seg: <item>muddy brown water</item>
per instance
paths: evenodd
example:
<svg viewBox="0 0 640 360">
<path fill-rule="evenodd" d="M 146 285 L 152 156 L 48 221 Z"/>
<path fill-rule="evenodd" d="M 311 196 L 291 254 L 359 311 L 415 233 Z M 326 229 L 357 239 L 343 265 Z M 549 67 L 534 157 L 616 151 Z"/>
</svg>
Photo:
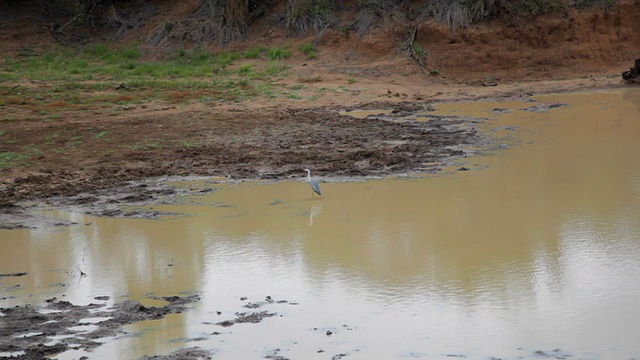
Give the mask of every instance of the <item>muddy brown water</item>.
<svg viewBox="0 0 640 360">
<path fill-rule="evenodd" d="M 26 230 L 0 230 L 0 274 L 27 272 L 24 276 L 0 276 L 0 308 L 28 303 L 37 305 L 54 296 L 80 305 L 95 302 L 95 296 L 109 296 L 108 304 L 133 298 L 147 306 L 161 306 L 163 301 L 148 297 L 199 294 L 202 299 L 184 312 L 125 326 L 126 335 L 109 338 L 90 352 L 68 350 L 57 358 L 132 359 L 196 346 L 211 352 L 214 358 L 363 359 L 421 358 L 428 359 L 546 358 L 640 359 L 640 299 L 640 140 L 640 89 L 535 97 L 535 102 L 515 101 L 441 104 L 428 114 L 485 117 L 483 129 L 499 141 L 435 175 L 341 182 L 319 178 L 324 195 L 319 199 L 303 181 L 227 184 L 207 179 L 174 182 L 174 187 L 207 188 L 213 191 L 182 198 L 176 203 L 152 205 L 153 210 L 177 214 L 157 220 L 97 217 L 56 209 L 34 208 L 34 212 L 79 224 Z M 223 324 L 252 309 L 276 314 L 255 322 Z M 409 117 L 421 121 L 421 113 Z"/>
</svg>

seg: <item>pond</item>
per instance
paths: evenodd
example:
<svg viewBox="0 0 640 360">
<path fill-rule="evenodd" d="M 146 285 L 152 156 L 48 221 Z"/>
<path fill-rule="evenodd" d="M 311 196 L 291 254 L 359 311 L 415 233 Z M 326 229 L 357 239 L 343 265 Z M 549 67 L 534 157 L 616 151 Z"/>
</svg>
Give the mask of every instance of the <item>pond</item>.
<svg viewBox="0 0 640 360">
<path fill-rule="evenodd" d="M 299 181 L 225 183 L 207 179 L 176 181 L 173 186 L 212 190 L 181 199 L 178 203 L 153 205 L 153 209 L 178 214 L 157 220 L 96 217 L 55 209 L 33 209 L 79 225 L 29 230 L 0 230 L 0 274 L 26 272 L 24 277 L 0 277 L 0 308 L 27 303 L 38 304 L 54 296 L 79 304 L 93 303 L 96 296 L 109 296 L 109 304 L 130 298 L 151 307 L 163 302 L 148 295 L 162 296 L 199 294 L 202 299 L 183 312 L 125 326 L 130 335 L 110 339 L 88 354 L 76 349 L 60 354 L 58 358 L 135 359 L 148 354 L 166 354 L 181 348 L 197 346 L 215 353 L 214 358 L 253 359 L 385 359 L 408 358 L 440 359 L 536 358 L 631 359 L 640 355 L 640 164 L 640 89 L 618 89 L 598 92 L 537 96 L 535 102 L 515 101 L 438 104 L 431 114 L 486 118 L 478 126 L 497 141 L 435 174 L 349 181 L 318 178 L 324 196 L 313 195 L 301 170 Z M 255 323 L 219 324 L 255 310 L 275 314 Z"/>
</svg>

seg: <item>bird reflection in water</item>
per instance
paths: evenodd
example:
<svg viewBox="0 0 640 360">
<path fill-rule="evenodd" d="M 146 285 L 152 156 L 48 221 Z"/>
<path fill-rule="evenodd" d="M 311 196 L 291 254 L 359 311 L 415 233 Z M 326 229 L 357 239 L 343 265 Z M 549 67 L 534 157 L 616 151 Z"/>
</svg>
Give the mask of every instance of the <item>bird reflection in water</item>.
<svg viewBox="0 0 640 360">
<path fill-rule="evenodd" d="M 314 202 L 309 211 L 309 219 L 308 224 L 309 226 L 313 226 L 314 218 L 320 214 L 322 209 L 322 202 L 318 200 Z"/>
</svg>

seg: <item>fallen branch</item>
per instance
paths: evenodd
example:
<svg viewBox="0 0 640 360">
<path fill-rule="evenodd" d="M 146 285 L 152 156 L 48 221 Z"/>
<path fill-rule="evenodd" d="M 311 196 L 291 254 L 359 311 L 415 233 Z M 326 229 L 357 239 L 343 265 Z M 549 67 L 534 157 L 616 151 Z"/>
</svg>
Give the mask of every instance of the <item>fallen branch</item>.
<svg viewBox="0 0 640 360">
<path fill-rule="evenodd" d="M 14 90 L 20 86 L 19 84 L 17 85 L 16 85 L 12 88 L 3 94 L 3 95 L 7 95 L 11 93 Z"/>
</svg>

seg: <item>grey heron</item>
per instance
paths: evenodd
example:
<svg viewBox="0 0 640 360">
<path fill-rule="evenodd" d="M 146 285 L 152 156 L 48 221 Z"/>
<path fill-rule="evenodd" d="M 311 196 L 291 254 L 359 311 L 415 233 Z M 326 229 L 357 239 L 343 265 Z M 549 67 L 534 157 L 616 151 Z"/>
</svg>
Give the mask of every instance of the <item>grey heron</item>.
<svg viewBox="0 0 640 360">
<path fill-rule="evenodd" d="M 308 169 L 303 170 L 307 172 L 307 181 L 310 185 L 313 191 L 319 195 L 322 195 L 320 187 L 318 183 L 315 179 L 311 177 L 311 171 Z"/>
</svg>

